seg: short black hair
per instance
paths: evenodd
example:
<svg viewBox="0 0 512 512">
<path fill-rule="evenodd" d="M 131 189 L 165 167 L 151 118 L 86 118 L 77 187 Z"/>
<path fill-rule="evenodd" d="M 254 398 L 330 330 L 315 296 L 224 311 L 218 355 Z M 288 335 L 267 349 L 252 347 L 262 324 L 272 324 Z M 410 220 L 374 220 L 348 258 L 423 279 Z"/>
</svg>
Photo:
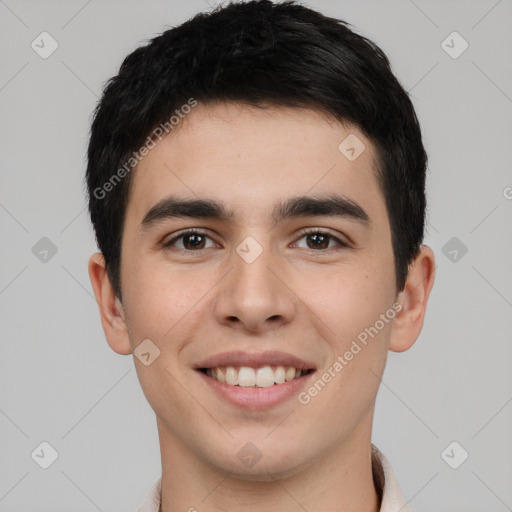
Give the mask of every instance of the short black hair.
<svg viewBox="0 0 512 512">
<path fill-rule="evenodd" d="M 254 0 L 246 2 L 232 2 L 209 12 L 202 12 L 180 25 L 169 29 L 135 50 L 125 58 L 117 74 L 108 81 L 95 111 L 91 127 L 86 175 L 90 214 L 99 249 L 104 255 L 108 275 L 117 296 L 121 299 L 121 247 L 126 207 L 139 149 L 155 138 L 156 126 L 170 126 L 169 118 L 192 100 L 200 103 L 233 102 L 258 107 L 266 105 L 316 109 L 341 122 L 354 124 L 372 141 L 377 153 L 377 179 L 384 196 L 391 229 L 397 292 L 403 290 L 409 266 L 418 254 L 423 240 L 426 208 L 425 187 L 427 155 L 423 146 L 420 127 L 409 96 L 392 72 L 389 60 L 377 44 L 349 29 L 350 23 L 326 16 L 294 1 L 274 3 L 269 0 Z"/>
</svg>

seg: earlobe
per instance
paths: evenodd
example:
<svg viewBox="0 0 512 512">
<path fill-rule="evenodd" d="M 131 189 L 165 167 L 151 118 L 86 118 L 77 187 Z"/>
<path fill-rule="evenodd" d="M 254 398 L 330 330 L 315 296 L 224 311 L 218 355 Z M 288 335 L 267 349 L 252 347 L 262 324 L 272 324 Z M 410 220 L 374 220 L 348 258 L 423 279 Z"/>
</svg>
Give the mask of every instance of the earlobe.
<svg viewBox="0 0 512 512">
<path fill-rule="evenodd" d="M 435 259 L 433 251 L 427 246 L 422 245 L 419 254 L 409 267 L 408 274 L 404 289 L 399 295 L 399 301 L 402 307 L 394 320 L 391 336 L 389 349 L 396 352 L 402 352 L 409 349 L 417 339 L 422 329 L 429 297 L 434 282 L 435 268 Z"/>
<path fill-rule="evenodd" d="M 129 340 L 124 309 L 122 303 L 116 295 L 112 286 L 106 270 L 105 260 L 102 253 L 95 253 L 90 257 L 88 267 L 89 275 L 99 309 L 103 329 L 108 343 L 115 352 L 123 355 L 132 354 L 132 349 Z"/>
</svg>

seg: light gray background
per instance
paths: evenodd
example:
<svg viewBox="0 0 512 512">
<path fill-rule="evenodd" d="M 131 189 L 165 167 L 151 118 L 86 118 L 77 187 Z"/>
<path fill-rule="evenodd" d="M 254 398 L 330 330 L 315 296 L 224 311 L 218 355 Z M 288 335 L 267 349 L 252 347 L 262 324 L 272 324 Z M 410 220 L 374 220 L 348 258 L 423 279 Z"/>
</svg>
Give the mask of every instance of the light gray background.
<svg viewBox="0 0 512 512">
<path fill-rule="evenodd" d="M 2 229 L 0 279 L 1 334 L 0 355 L 0 511 L 133 511 L 160 473 L 160 456 L 154 415 L 140 389 L 131 356 L 120 356 L 111 351 L 105 340 L 87 272 L 87 260 L 97 248 L 89 222 L 82 183 L 90 117 L 106 80 L 116 73 L 124 56 L 148 39 L 210 7 L 204 0 L 176 1 L 0 1 L 1 68 L 0 73 L 1 154 L 0 220 Z M 512 510 L 512 376 L 511 367 L 512 271 L 512 168 L 510 163 L 512 98 L 512 1 L 449 1 L 404 0 L 373 2 L 311 0 L 308 5 L 352 23 L 358 32 L 373 39 L 388 54 L 395 72 L 412 97 L 424 132 L 424 141 L 430 158 L 428 182 L 429 226 L 426 242 L 437 256 L 437 274 L 422 335 L 410 352 L 391 354 L 378 397 L 373 440 L 390 460 L 407 501 L 417 511 L 486 512 Z M 59 458 L 46 470 L 40 468 L 29 455 L 44 440 L 58 450 Z M 56 39 L 60 47 L 44 60 L 29 45 L 44 30 Z M 458 470 L 449 467 L 440 454 L 454 440 L 470 454 Z M 469 48 L 455 60 L 440 45 L 455 30 L 469 43 Z M 44 264 L 31 251 L 32 247 L 43 237 L 49 237 L 59 251 Z M 453 236 L 469 248 L 467 253 L 454 263 L 442 251 Z M 462 453 L 456 448 L 452 460 Z"/>
</svg>

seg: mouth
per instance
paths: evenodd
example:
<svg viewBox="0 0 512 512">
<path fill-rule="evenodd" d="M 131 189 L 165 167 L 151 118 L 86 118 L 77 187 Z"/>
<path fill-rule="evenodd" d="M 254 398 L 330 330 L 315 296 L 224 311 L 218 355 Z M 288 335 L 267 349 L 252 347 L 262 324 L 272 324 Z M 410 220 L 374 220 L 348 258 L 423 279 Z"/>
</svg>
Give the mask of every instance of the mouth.
<svg viewBox="0 0 512 512">
<path fill-rule="evenodd" d="M 282 352 L 270 351 L 255 353 L 233 351 L 214 355 L 200 362 L 193 368 L 203 383 L 212 395 L 212 400 L 219 399 L 223 402 L 247 411 L 260 412 L 267 411 L 280 405 L 291 401 L 312 382 L 317 369 L 315 365 L 291 354 Z"/>
<path fill-rule="evenodd" d="M 291 381 L 299 379 L 314 372 L 314 368 L 298 368 L 293 366 L 275 365 L 264 365 L 256 367 L 246 366 L 220 366 L 199 368 L 197 369 L 207 376 L 219 382 L 233 387 L 256 388 L 267 388 L 275 386 L 279 386 Z"/>
</svg>

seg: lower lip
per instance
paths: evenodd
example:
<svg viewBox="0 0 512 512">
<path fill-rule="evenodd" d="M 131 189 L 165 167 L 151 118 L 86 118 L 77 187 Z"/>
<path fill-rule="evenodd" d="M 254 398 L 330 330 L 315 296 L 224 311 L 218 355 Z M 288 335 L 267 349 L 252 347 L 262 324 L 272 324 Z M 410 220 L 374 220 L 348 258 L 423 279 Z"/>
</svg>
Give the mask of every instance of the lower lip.
<svg viewBox="0 0 512 512">
<path fill-rule="evenodd" d="M 293 396 L 295 396 L 307 385 L 311 378 L 316 373 L 314 371 L 296 379 L 264 388 L 256 387 L 247 387 L 235 386 L 223 383 L 207 375 L 200 370 L 196 370 L 207 385 L 211 387 L 220 397 L 237 406 L 249 410 L 260 410 L 269 408 L 283 402 Z"/>
</svg>

